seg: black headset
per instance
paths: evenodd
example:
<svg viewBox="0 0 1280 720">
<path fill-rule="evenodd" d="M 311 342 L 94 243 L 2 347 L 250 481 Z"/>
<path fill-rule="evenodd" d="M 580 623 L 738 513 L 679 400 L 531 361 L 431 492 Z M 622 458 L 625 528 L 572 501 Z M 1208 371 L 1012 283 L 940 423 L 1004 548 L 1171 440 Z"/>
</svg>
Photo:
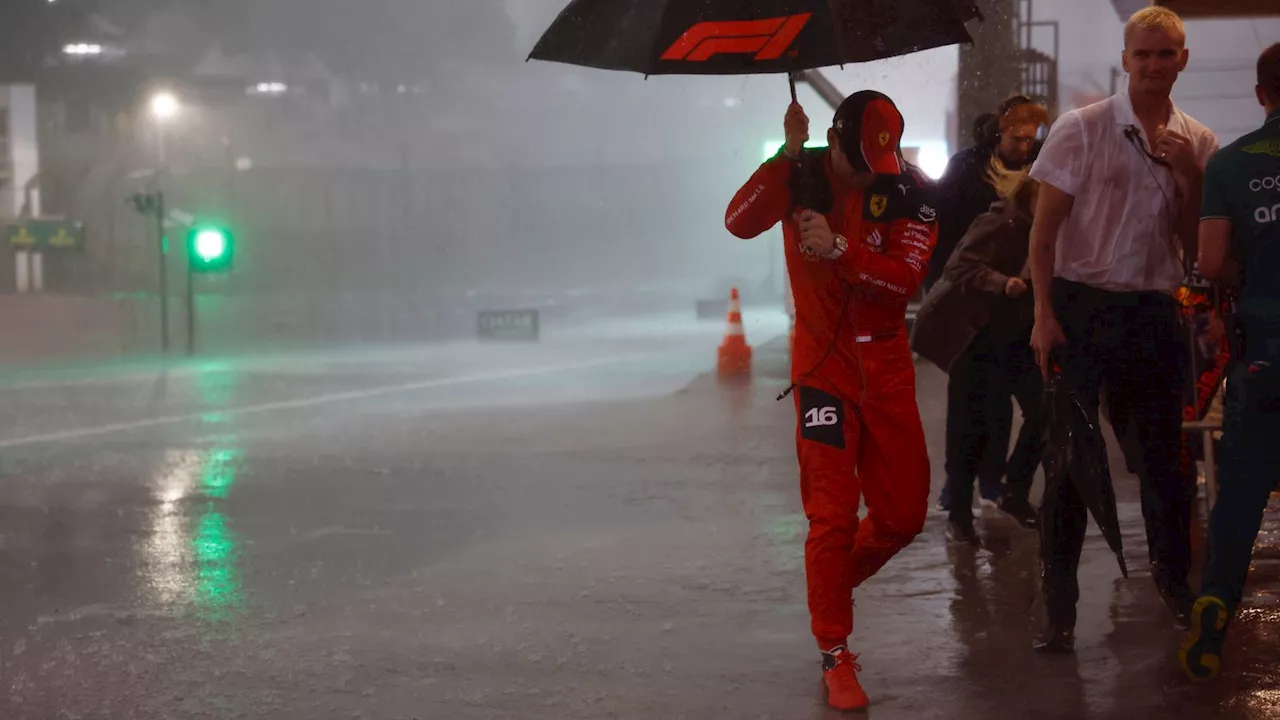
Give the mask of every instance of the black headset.
<svg viewBox="0 0 1280 720">
<path fill-rule="evenodd" d="M 994 113 L 987 113 L 979 117 L 975 123 L 974 132 L 974 139 L 980 144 L 990 147 L 998 145 L 1002 137 L 1002 133 L 1000 127 L 1002 118 L 1010 111 L 1017 107 L 1034 103 L 1033 99 L 1023 94 L 1014 94 L 1001 102 Z"/>
<path fill-rule="evenodd" d="M 996 129 L 995 136 L 997 140 L 1001 138 L 1002 134 L 1000 130 L 1000 121 L 1012 110 L 1018 107 L 1026 105 L 1034 104 L 1034 100 L 1028 96 L 1023 94 L 1014 94 L 1001 103 L 997 110 L 996 121 Z"/>
<path fill-rule="evenodd" d="M 1001 103 L 998 109 L 998 116 L 1002 117 L 1010 111 L 1017 107 L 1034 103 L 1034 100 L 1028 96 L 1023 94 L 1014 94 Z"/>
</svg>

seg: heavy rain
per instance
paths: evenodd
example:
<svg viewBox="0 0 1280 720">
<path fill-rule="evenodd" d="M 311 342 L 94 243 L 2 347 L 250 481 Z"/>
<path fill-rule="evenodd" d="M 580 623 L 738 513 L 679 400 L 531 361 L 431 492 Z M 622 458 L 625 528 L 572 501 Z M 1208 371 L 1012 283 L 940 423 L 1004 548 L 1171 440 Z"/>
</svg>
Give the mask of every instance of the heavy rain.
<svg viewBox="0 0 1280 720">
<path fill-rule="evenodd" d="M 1280 718 L 1280 456 L 1280 286 L 1280 112 L 1280 9 L 1273 0 L 138 0 L 5 0 L 0 5 L 0 636 L 0 719 L 836 718 L 857 711 L 882 720 Z"/>
</svg>

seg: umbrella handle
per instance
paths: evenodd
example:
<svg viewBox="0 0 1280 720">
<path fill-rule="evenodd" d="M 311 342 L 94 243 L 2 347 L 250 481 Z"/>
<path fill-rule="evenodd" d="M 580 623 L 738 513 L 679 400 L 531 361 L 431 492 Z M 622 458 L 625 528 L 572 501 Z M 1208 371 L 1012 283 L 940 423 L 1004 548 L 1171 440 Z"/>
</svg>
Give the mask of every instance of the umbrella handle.
<svg viewBox="0 0 1280 720">
<path fill-rule="evenodd" d="M 797 93 L 796 78 L 797 77 L 796 73 L 789 73 L 788 76 L 790 87 L 791 100 L 794 105 L 798 103 Z"/>
</svg>

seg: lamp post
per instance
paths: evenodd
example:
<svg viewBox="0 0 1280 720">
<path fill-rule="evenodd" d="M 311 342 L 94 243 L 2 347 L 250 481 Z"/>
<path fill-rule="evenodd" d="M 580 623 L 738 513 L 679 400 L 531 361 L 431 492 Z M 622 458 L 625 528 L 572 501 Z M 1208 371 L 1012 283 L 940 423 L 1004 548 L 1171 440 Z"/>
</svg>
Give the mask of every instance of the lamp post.
<svg viewBox="0 0 1280 720">
<path fill-rule="evenodd" d="M 168 266 L 167 259 L 168 245 L 165 232 L 166 216 L 163 191 L 161 187 L 161 178 L 166 165 L 165 128 L 181 111 L 181 105 L 176 95 L 169 91 L 163 90 L 154 93 L 148 101 L 148 110 L 154 122 L 157 140 L 158 164 L 155 176 L 156 182 L 154 209 L 156 213 L 159 256 L 159 289 L 162 351 L 167 353 L 169 349 L 169 311 Z"/>
<path fill-rule="evenodd" d="M 171 92 L 162 90 L 154 93 L 151 97 L 148 104 L 149 111 L 155 123 L 158 146 L 159 164 L 162 168 L 166 164 L 165 127 L 181 112 L 182 106 L 177 97 Z"/>
</svg>

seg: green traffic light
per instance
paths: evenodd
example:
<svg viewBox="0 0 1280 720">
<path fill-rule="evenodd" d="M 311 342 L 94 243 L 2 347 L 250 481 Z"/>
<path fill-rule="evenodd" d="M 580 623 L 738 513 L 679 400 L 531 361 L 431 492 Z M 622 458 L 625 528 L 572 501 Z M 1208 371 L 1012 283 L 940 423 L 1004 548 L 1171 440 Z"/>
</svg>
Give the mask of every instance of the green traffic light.
<svg viewBox="0 0 1280 720">
<path fill-rule="evenodd" d="M 222 228 L 212 227 L 195 228 L 189 237 L 189 251 L 191 267 L 195 272 L 224 272 L 230 269 L 234 253 L 233 241 L 228 231 Z"/>
<path fill-rule="evenodd" d="M 216 230 L 203 230 L 198 233 L 195 240 L 195 250 L 199 258 L 206 263 L 214 261 L 222 257 L 228 249 L 228 243 L 225 234 Z"/>
</svg>

